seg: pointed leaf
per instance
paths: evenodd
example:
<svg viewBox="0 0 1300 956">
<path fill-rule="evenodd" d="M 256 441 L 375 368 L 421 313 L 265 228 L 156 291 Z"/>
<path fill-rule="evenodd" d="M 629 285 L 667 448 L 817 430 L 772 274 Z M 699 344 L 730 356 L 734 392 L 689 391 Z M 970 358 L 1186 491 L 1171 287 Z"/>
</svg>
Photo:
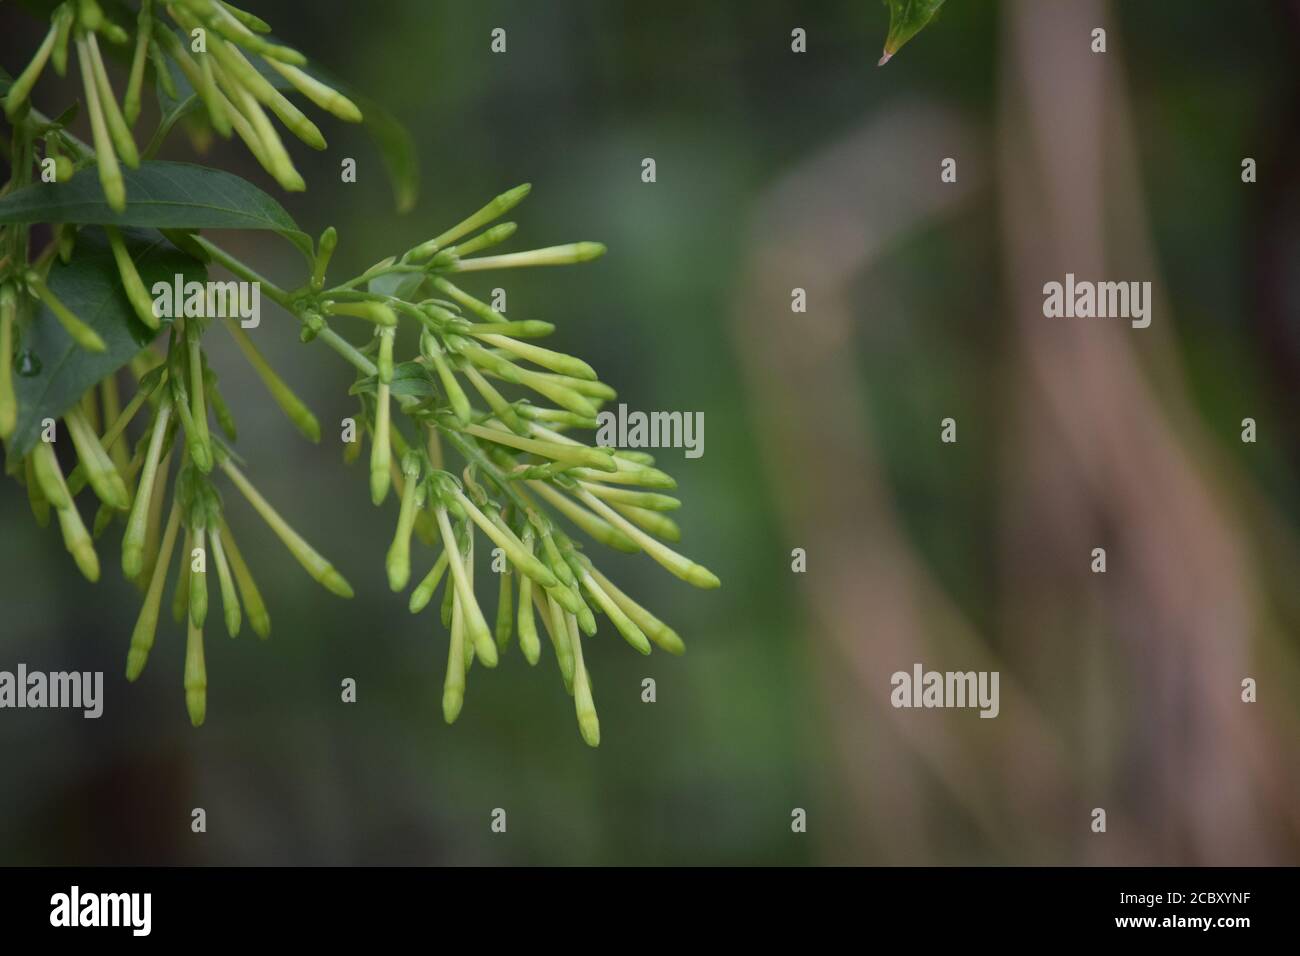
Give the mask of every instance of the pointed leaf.
<svg viewBox="0 0 1300 956">
<path fill-rule="evenodd" d="M 9 454 L 16 458 L 25 455 L 38 438 L 43 418 L 58 418 L 79 401 L 87 389 L 124 365 L 158 335 L 138 320 L 123 290 L 114 258 L 102 229 L 87 226 L 78 233 L 76 253 L 67 265 L 56 259 L 47 278 L 48 288 L 79 318 L 96 331 L 106 344 L 106 352 L 94 353 L 77 346 L 54 316 L 42 305 L 24 331 L 20 354 L 38 365 L 33 375 L 15 374 L 14 381 L 19 407 L 18 421 L 9 445 Z M 146 289 L 161 281 L 172 283 L 179 272 L 186 281 L 206 281 L 206 269 L 153 231 L 123 230 L 125 242 Z M 164 329 L 172 320 L 163 317 Z"/>
<path fill-rule="evenodd" d="M 313 244 L 278 202 L 251 183 L 229 172 L 186 163 L 146 161 L 137 169 L 121 169 L 128 199 L 127 208 L 119 213 L 111 209 L 97 176 L 78 176 L 64 183 L 32 183 L 0 199 L 0 223 L 71 223 L 143 228 L 202 229 L 249 229 L 274 231 L 286 237 L 310 258 Z"/>
<path fill-rule="evenodd" d="M 890 24 L 879 66 L 883 65 L 904 45 L 927 25 L 935 16 L 945 0 L 884 0 L 890 11 Z"/>
</svg>

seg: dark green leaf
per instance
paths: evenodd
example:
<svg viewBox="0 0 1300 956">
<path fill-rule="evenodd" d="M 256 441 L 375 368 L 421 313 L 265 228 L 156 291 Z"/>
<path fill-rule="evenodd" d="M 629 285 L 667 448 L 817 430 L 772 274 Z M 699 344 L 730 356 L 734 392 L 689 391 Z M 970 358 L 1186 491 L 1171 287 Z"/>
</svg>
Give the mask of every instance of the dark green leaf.
<svg viewBox="0 0 1300 956">
<path fill-rule="evenodd" d="M 404 125 L 375 101 L 319 74 L 318 79 L 329 82 L 358 106 L 364 117 L 363 124 L 379 150 L 391 183 L 397 212 L 404 213 L 413 208 L 418 196 L 418 163 L 413 139 Z"/>
<path fill-rule="evenodd" d="M 884 64 L 904 45 L 932 20 L 946 0 L 884 0 L 890 11 L 890 24 L 880 65 Z"/>
<path fill-rule="evenodd" d="M 371 279 L 367 283 L 368 290 L 371 292 L 411 301 L 427 277 L 422 273 L 398 272 L 384 274 Z"/>
<path fill-rule="evenodd" d="M 25 328 L 21 348 L 39 361 L 39 369 L 34 375 L 15 375 L 15 386 L 19 407 L 18 421 L 8 449 L 13 457 L 22 457 L 37 440 L 43 418 L 58 418 L 76 403 L 88 388 L 125 364 L 157 335 L 137 319 L 121 286 L 118 270 L 102 229 L 88 226 L 80 231 L 74 256 L 68 265 L 56 260 L 47 278 L 48 287 L 75 314 L 98 333 L 108 347 L 104 353 L 92 353 L 76 345 L 52 314 L 43 305 Z M 152 231 L 123 230 L 124 238 L 146 289 L 161 281 L 172 282 L 178 272 L 188 281 L 206 281 L 206 269 Z M 164 317 L 164 329 L 172 321 Z"/>
<path fill-rule="evenodd" d="M 439 393 L 432 374 L 426 366 L 418 362 L 410 361 L 395 365 L 389 391 L 393 397 L 412 397 L 424 400 L 436 398 Z M 373 394 L 377 391 L 378 380 L 374 375 L 359 380 L 349 389 L 349 394 Z"/>
<path fill-rule="evenodd" d="M 219 170 L 186 163 L 146 161 L 136 170 L 122 168 L 128 203 L 120 214 L 110 209 L 98 178 L 89 172 L 62 183 L 33 183 L 0 199 L 0 223 L 68 223 L 147 228 L 197 229 L 253 229 L 274 231 L 285 236 L 310 258 L 312 243 L 278 202 L 252 184 L 235 175 Z"/>
</svg>

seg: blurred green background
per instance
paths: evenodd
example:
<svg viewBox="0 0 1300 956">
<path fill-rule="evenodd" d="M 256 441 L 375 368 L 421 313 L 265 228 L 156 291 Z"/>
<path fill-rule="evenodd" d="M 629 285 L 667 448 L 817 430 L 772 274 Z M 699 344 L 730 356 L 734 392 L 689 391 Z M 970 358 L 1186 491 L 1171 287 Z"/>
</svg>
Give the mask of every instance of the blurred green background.
<svg viewBox="0 0 1300 956">
<path fill-rule="evenodd" d="M 238 172 L 275 194 L 309 234 L 334 224 L 342 237 L 330 274 L 345 277 L 439 232 L 509 186 L 534 183 L 508 251 L 590 238 L 610 251 L 591 265 L 478 277 L 467 289 L 507 288 L 510 317 L 555 321 L 554 347 L 586 357 L 631 407 L 705 412 L 705 456 L 660 455 L 680 483 L 683 550 L 721 576 L 721 591 L 695 592 L 647 560 L 611 554 L 601 565 L 687 640 L 685 657 L 640 656 L 603 631 L 586 646 L 604 733 L 597 752 L 583 745 L 548 648 L 534 670 L 513 650 L 495 672 L 473 671 L 461 720 L 448 729 L 439 710 L 447 638 L 431 613 L 412 618 L 383 576 L 396 507 L 370 507 L 364 466 L 343 467 L 334 423 L 353 412 L 350 371 L 269 304 L 256 340 L 327 427 L 319 447 L 300 440 L 225 337 L 210 337 L 253 480 L 358 589 L 345 603 L 313 584 L 230 489 L 230 519 L 271 609 L 271 641 L 208 632 L 209 719 L 192 730 L 181 693 L 183 633 L 168 623 L 138 684 L 120 677 L 139 598 L 110 557 L 97 587 L 78 577 L 55 531 L 35 528 L 18 485 L 0 493 L 0 666 L 105 671 L 105 717 L 28 711 L 0 713 L 0 863 L 647 864 L 1295 862 L 1297 858 L 1297 462 L 1300 452 L 1296 165 L 1300 5 L 1285 2 L 1033 4 L 955 1 L 884 69 L 875 67 L 888 16 L 879 2 L 349 2 L 249 3 L 285 41 L 382 103 L 413 132 L 423 181 L 415 211 L 398 218 L 379 157 L 361 131 L 317 115 L 330 147 L 320 155 L 290 144 L 309 191 L 283 195 L 239 146 L 217 141 L 202 161 Z M 1091 325 L 1131 358 L 1150 403 L 1121 417 L 1154 423 L 1124 447 L 1076 440 L 1050 383 L 1069 378 L 1080 406 L 1120 388 L 1067 364 L 1083 352 L 1053 339 L 1042 354 L 1016 309 L 1066 269 L 1024 270 L 1015 235 L 1078 238 L 1064 213 L 1096 184 L 1057 175 L 1079 153 L 1062 128 L 1127 128 L 1132 156 L 1109 139 L 1097 155 L 1109 198 L 1136 182 L 1120 212 L 1101 217 L 1110 277 L 1164 283 L 1152 330 Z M 1000 668 L 1004 697 L 1000 719 L 888 709 L 889 674 L 918 660 L 938 669 Z M 302 282 L 297 253 L 272 236 L 226 235 L 227 244 L 277 282 Z M 0 63 L 16 74 L 44 31 L 38 22 L 5 4 Z M 1078 451 L 1093 446 L 1143 471 L 1152 497 L 1134 501 L 1122 467 L 1107 471 Z M 1058 53 L 1099 24 L 1109 31 L 1105 67 Z M 77 91 L 48 77 L 35 101 L 56 113 Z M 1107 578 L 1087 573 L 1090 548 L 1110 548 Z M 958 417 L 960 443 L 940 445 L 938 420 Z M 941 157 L 959 156 L 959 184 L 939 183 Z M 1019 221 L 1015 202 L 1026 195 L 1056 196 Z M 1238 702 L 1243 676 L 1260 679 L 1260 703 Z M 1245 415 L 1261 423 L 1257 445 L 1237 440 Z M 1259 183 L 1240 182 L 1241 157 L 1259 159 Z M 358 183 L 339 183 L 340 158 L 358 159 Z M 1109 833 L 1090 833 L 1090 809 L 1109 810 Z M 794 286 L 809 289 L 808 314 L 788 310 Z M 793 547 L 809 549 L 808 573 L 791 573 Z M 164 158 L 195 155 L 178 130 Z M 492 28 L 507 29 L 508 53 L 489 52 Z M 192 807 L 207 810 L 208 833 L 190 833 Z M 808 810 L 808 834 L 791 833 L 792 808 Z M 344 677 L 357 679 L 358 703 L 339 702 Z M 808 31 L 808 53 L 790 52 L 792 28 Z M 1143 456 L 1180 448 L 1167 472 Z M 640 702 L 642 678 L 657 680 L 657 703 Z M 641 158 L 657 160 L 657 183 L 641 182 Z M 488 829 L 496 807 L 508 811 L 506 835 Z"/>
</svg>

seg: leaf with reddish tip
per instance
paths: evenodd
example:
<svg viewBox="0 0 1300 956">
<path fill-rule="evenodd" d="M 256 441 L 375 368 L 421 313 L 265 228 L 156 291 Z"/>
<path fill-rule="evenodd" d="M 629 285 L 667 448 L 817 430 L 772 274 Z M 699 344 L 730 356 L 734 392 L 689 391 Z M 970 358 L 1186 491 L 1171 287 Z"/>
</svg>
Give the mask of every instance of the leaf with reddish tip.
<svg viewBox="0 0 1300 956">
<path fill-rule="evenodd" d="M 935 16 L 946 0 L 884 0 L 890 11 L 890 24 L 884 47 L 883 54 L 878 64 L 882 66 L 892 58 L 903 46 L 926 26 Z"/>
</svg>

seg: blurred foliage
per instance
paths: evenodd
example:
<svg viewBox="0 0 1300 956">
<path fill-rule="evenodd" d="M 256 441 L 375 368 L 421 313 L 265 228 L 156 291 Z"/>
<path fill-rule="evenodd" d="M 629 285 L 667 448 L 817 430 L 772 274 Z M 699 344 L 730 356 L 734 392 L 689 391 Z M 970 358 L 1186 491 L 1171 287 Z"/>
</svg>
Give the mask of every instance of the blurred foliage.
<svg viewBox="0 0 1300 956">
<path fill-rule="evenodd" d="M 392 526 L 372 515 L 363 468 L 344 469 L 335 442 L 307 445 L 272 411 L 232 348 L 216 359 L 262 487 L 358 587 L 351 603 L 324 596 L 251 519 L 234 525 L 245 553 L 259 549 L 259 582 L 275 596 L 271 642 L 210 640 L 212 703 L 205 728 L 191 731 L 179 707 L 182 643 L 161 641 L 146 677 L 129 689 L 120 674 L 138 596 L 111 571 L 97 588 L 72 575 L 57 535 L 38 533 L 15 486 L 0 494 L 0 602 L 6 621 L 0 665 L 105 670 L 106 717 L 92 722 L 65 713 L 7 712 L 0 719 L 7 786 L 0 787 L 0 860 L 6 863 L 810 863 L 835 849 L 838 827 L 863 814 L 844 796 L 829 749 L 807 614 L 775 511 L 784 482 L 818 482 L 789 460 L 776 481 L 764 480 L 728 320 L 739 279 L 747 215 L 768 183 L 890 102 L 933 98 L 991 133 L 995 122 L 1000 4 L 958 2 L 886 69 L 875 67 L 887 13 L 879 3 L 837 0 L 811 5 L 765 0 L 644 5 L 609 0 L 349 3 L 249 3 L 313 61 L 379 100 L 414 132 L 423 191 L 411 214 L 396 218 L 379 158 L 360 130 L 324 123 L 327 152 L 294 151 L 309 192 L 285 196 L 238 150 L 218 141 L 206 159 L 273 191 L 308 233 L 339 227 L 338 273 L 354 274 L 520 181 L 535 184 L 515 249 L 587 238 L 607 243 L 611 252 L 594 265 L 508 277 L 509 315 L 556 322 L 555 348 L 583 354 L 634 407 L 706 411 L 705 457 L 671 464 L 682 485 L 684 545 L 726 582 L 721 592 L 687 593 L 651 563 L 610 556 L 610 574 L 665 615 L 688 643 L 685 658 L 639 657 L 599 636 L 588 651 L 606 737 L 596 753 L 581 744 L 558 674 L 532 675 L 514 651 L 490 678 L 470 681 L 471 705 L 452 729 L 438 712 L 446 636 L 387 592 L 382 561 Z M 1177 335 L 1202 416 L 1296 522 L 1297 417 L 1268 420 L 1285 441 L 1245 448 L 1235 439 L 1242 406 L 1267 408 L 1289 379 L 1268 357 L 1256 314 L 1250 240 L 1265 188 L 1244 196 L 1235 171 L 1242 156 L 1276 147 L 1296 103 L 1295 25 L 1266 2 L 1220 6 L 1165 1 L 1114 5 L 1110 42 L 1126 56 L 1152 228 L 1179 319 Z M 861 279 L 859 357 L 883 461 L 916 548 L 972 620 L 992 630 L 997 616 L 990 561 L 997 516 L 992 422 L 1002 339 L 995 202 L 983 196 L 955 223 L 908 238 L 878 264 L 908 318 L 902 328 L 873 326 L 873 275 Z M 268 314 L 260 344 L 327 424 L 350 413 L 348 369 Z M 302 281 L 297 255 L 272 238 L 240 233 L 230 246 L 276 281 Z M 11 71 L 40 38 L 39 23 L 3 9 L 0 60 Z M 953 403 L 965 409 L 959 464 L 937 458 L 932 425 Z M 931 836 L 951 861 L 993 862 L 960 824 Z M 810 835 L 790 834 L 790 808 L 809 809 Z M 339 183 L 340 157 L 358 158 L 359 182 Z M 208 810 L 208 836 L 189 834 L 189 811 Z M 508 54 L 489 54 L 489 31 L 507 28 Z M 808 54 L 789 53 L 791 27 L 808 30 Z M 508 836 L 488 832 L 494 807 L 509 811 Z M 358 680 L 359 703 L 338 702 L 343 677 Z M 658 183 L 640 182 L 640 159 L 656 158 Z M 657 679 L 658 703 L 640 702 L 641 678 Z M 193 155 L 178 137 L 161 158 Z"/>
</svg>

